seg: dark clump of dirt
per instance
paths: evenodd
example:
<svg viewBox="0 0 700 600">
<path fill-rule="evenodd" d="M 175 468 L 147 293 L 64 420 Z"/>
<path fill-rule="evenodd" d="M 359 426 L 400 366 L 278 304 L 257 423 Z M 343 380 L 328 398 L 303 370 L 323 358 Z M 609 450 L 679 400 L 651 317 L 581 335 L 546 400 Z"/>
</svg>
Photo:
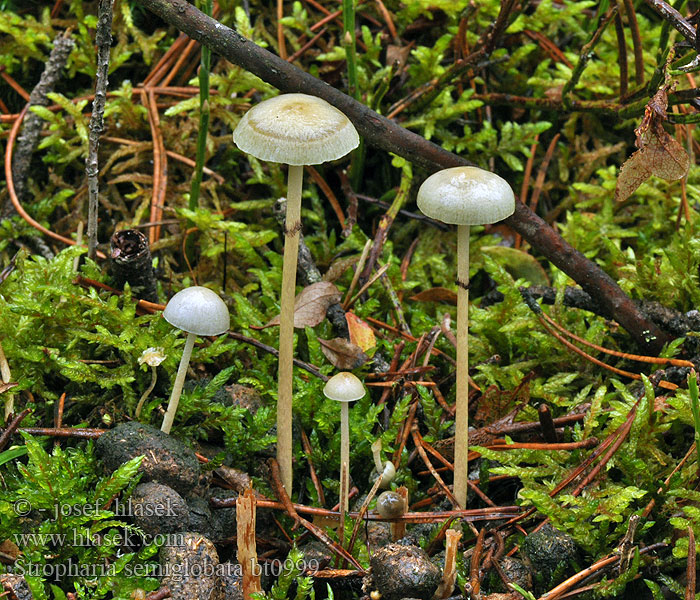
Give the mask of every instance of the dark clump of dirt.
<svg viewBox="0 0 700 600">
<path fill-rule="evenodd" d="M 185 497 L 198 482 L 200 475 L 200 467 L 194 452 L 176 439 L 151 426 L 135 422 L 126 422 L 103 434 L 96 442 L 96 450 L 103 463 L 105 470 L 110 473 L 129 460 L 140 455 L 144 456 L 140 469 L 143 474 L 142 481 L 155 481 L 169 486 Z"/>
<path fill-rule="evenodd" d="M 135 524 L 149 534 L 167 534 L 185 530 L 190 519 L 189 510 L 187 504 L 180 494 L 168 486 L 152 481 L 140 484 L 135 488 L 130 500 L 130 513 Z"/>
<path fill-rule="evenodd" d="M 576 568 L 576 563 L 579 557 L 579 551 L 572 537 L 547 523 L 538 531 L 527 536 L 521 545 L 521 553 L 524 557 L 524 561 L 531 569 L 535 576 L 535 588 L 548 587 L 564 579 L 567 572 Z"/>
<path fill-rule="evenodd" d="M 226 600 L 226 586 L 219 574 L 221 567 L 216 549 L 213 543 L 199 533 L 186 532 L 182 536 L 181 544 L 170 546 L 163 546 L 160 550 L 160 561 L 164 576 L 161 581 L 161 585 L 169 588 L 172 600 Z"/>
<path fill-rule="evenodd" d="M 499 563 L 501 573 L 509 583 L 514 583 L 528 591 L 532 589 L 533 581 L 532 571 L 524 562 L 516 558 L 506 556 Z M 488 578 L 488 589 L 493 592 L 508 592 L 505 583 L 495 569 L 492 569 Z"/>
<path fill-rule="evenodd" d="M 374 586 L 382 594 L 382 600 L 400 600 L 404 598 L 414 598 L 428 600 L 434 595 L 441 578 L 441 572 L 431 561 L 426 552 L 416 546 L 389 544 L 376 552 L 370 561 Z"/>
</svg>

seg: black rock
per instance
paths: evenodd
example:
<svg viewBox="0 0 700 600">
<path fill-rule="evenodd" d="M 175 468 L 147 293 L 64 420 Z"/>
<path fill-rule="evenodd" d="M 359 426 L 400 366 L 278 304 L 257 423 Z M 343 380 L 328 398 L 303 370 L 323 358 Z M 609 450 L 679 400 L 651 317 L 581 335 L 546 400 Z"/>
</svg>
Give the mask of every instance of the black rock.
<svg viewBox="0 0 700 600">
<path fill-rule="evenodd" d="M 230 538 L 237 535 L 236 507 L 222 508 L 211 510 L 217 530 L 220 532 L 220 539 Z M 238 497 L 238 492 L 226 489 L 214 488 L 209 493 L 209 497 L 222 500 L 225 499 L 234 499 Z"/>
<path fill-rule="evenodd" d="M 194 452 L 175 438 L 151 426 L 135 422 L 126 422 L 106 432 L 97 439 L 96 446 L 97 454 L 101 459 L 106 470 L 111 472 L 117 469 L 120 465 L 137 456 L 144 455 L 140 470 L 143 474 L 142 482 L 155 481 L 169 486 L 185 497 L 199 481 L 201 470 Z"/>
<path fill-rule="evenodd" d="M 538 531 L 527 536 L 521 545 L 521 551 L 524 560 L 535 575 L 536 583 L 547 587 L 555 583 L 555 580 L 563 579 L 570 566 L 578 560 L 579 553 L 576 544 L 571 536 L 556 529 L 551 524 L 547 523 Z"/>
<path fill-rule="evenodd" d="M 371 559 L 372 578 L 375 586 L 382 595 L 382 600 L 401 600 L 405 598 L 416 598 L 420 600 L 430 600 L 435 592 L 441 580 L 441 572 L 430 560 L 427 554 L 420 548 L 416 546 L 407 546 L 396 544 L 390 544 L 378 550 Z"/>
<path fill-rule="evenodd" d="M 500 561 L 499 565 L 501 571 L 508 581 L 516 584 L 528 591 L 532 590 L 533 584 L 532 570 L 522 561 L 516 558 L 506 556 Z M 489 573 L 488 582 L 488 587 L 491 592 L 508 592 L 501 578 L 493 568 Z"/>
<path fill-rule="evenodd" d="M 228 562 L 226 563 L 222 563 L 223 571 L 221 577 L 221 579 L 225 588 L 226 600 L 244 600 L 242 585 L 242 578 L 240 564 Z"/>
<path fill-rule="evenodd" d="M 134 523 L 150 535 L 172 533 L 186 530 L 189 519 L 189 512 L 187 504 L 180 494 L 168 486 L 152 481 L 139 484 L 134 490 L 130 500 L 129 512 Z"/>
<path fill-rule="evenodd" d="M 170 590 L 172 600 L 226 600 L 226 586 L 220 574 L 222 569 L 217 552 L 212 542 L 200 534 L 191 532 L 182 534 L 182 543 L 176 546 L 162 547 L 159 554 L 162 571 L 164 575 L 161 581 L 161 586 L 167 586 Z"/>
</svg>

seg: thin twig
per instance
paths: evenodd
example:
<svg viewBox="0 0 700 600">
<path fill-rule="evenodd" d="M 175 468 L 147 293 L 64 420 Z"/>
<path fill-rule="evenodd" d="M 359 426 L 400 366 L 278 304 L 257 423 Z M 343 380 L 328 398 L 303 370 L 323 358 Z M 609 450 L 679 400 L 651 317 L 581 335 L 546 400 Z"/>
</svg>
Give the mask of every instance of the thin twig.
<svg viewBox="0 0 700 600">
<path fill-rule="evenodd" d="M 15 431 L 16 431 L 24 418 L 32 412 L 32 408 L 26 408 L 25 410 L 14 418 L 0 436 L 0 452 L 6 447 Z"/>
<path fill-rule="evenodd" d="M 232 62 L 256 75 L 285 92 L 303 92 L 323 98 L 347 115 L 353 122 L 367 143 L 399 155 L 431 171 L 443 168 L 468 164 L 466 160 L 447 151 L 402 127 L 318 79 L 304 72 L 208 17 L 186 2 L 165 0 L 136 0 L 142 5 Z M 646 318 L 612 278 L 598 266 L 568 244 L 547 224 L 521 203 L 516 203 L 515 213 L 504 221 L 554 264 L 581 284 L 588 293 L 592 295 L 610 317 L 615 318 L 636 340 L 643 348 L 660 349 L 671 337 Z"/>
<path fill-rule="evenodd" d="M 95 95 L 89 129 L 88 155 L 86 161 L 86 173 L 88 181 L 88 217 L 87 221 L 88 257 L 94 260 L 98 241 L 97 236 L 99 197 L 99 187 L 98 183 L 99 165 L 98 160 L 99 138 L 104 129 L 104 113 L 108 81 L 108 73 L 112 36 L 111 32 L 112 24 L 112 0 L 99 0 L 98 6 L 96 35 L 97 55 Z"/>
</svg>

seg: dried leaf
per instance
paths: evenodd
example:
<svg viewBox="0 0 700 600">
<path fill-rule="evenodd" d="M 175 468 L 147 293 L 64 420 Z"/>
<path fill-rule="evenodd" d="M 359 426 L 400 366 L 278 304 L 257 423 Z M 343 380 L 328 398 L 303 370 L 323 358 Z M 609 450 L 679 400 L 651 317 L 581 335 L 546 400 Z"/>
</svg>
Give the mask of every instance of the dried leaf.
<svg viewBox="0 0 700 600">
<path fill-rule="evenodd" d="M 11 558 L 16 559 L 22 554 L 19 548 L 15 543 L 8 539 L 1 542 L 0 545 L 0 552 Z"/>
<path fill-rule="evenodd" d="M 242 494 L 244 491 L 252 486 L 252 479 L 246 472 L 224 465 L 223 465 L 214 470 L 214 474 L 220 477 L 225 482 L 232 487 L 232 489 Z"/>
<path fill-rule="evenodd" d="M 643 156 L 641 150 L 638 150 L 630 156 L 621 167 L 616 186 L 615 197 L 617 201 L 622 201 L 626 199 L 647 179 L 651 176 L 651 170 L 646 160 Z"/>
<path fill-rule="evenodd" d="M 8 383 L 0 383 L 0 393 L 2 393 L 15 387 L 19 384 L 15 382 L 10 382 Z"/>
<path fill-rule="evenodd" d="M 680 143 L 663 129 L 657 135 L 653 136 L 647 145 L 643 148 L 644 156 L 648 158 L 652 174 L 658 177 L 671 181 L 680 179 L 686 175 L 689 169 L 690 161 L 688 154 Z"/>
<path fill-rule="evenodd" d="M 414 44 L 410 44 L 406 46 L 400 46 L 392 44 L 388 44 L 386 52 L 386 65 L 390 67 L 396 65 L 398 69 L 401 69 L 406 63 Z"/>
<path fill-rule="evenodd" d="M 410 297 L 410 300 L 426 302 L 443 302 L 454 305 L 457 305 L 457 293 L 444 287 L 435 287 L 418 293 Z"/>
<path fill-rule="evenodd" d="M 294 308 L 294 328 L 314 327 L 322 322 L 325 317 L 328 307 L 340 301 L 341 295 L 335 285 L 329 282 L 323 281 L 305 287 L 301 293 L 296 296 Z M 250 327 L 253 329 L 262 329 L 280 324 L 280 316 L 278 315 L 262 327 Z"/>
<path fill-rule="evenodd" d="M 667 74 L 666 82 L 654 95 L 647 104 L 644 116 L 639 126 L 635 129 L 637 150 L 622 166 L 618 178 L 615 194 L 616 200 L 621 201 L 627 199 L 651 174 L 670 181 L 680 179 L 687 174 L 690 164 L 690 159 L 680 143 L 671 136 L 663 127 L 666 116 L 668 102 L 669 78 Z"/>
<path fill-rule="evenodd" d="M 326 340 L 319 338 L 318 341 L 320 343 L 322 352 L 326 357 L 335 367 L 341 370 L 352 370 L 364 364 L 369 358 L 360 347 L 342 338 L 335 338 L 331 340 Z"/>
<path fill-rule="evenodd" d="M 514 279 L 524 278 L 533 285 L 549 286 L 549 280 L 545 271 L 541 265 L 532 255 L 519 249 L 502 246 L 485 246 L 481 248 L 481 252 L 497 260 L 507 271 Z"/>
<path fill-rule="evenodd" d="M 371 328 L 368 324 L 353 313 L 349 311 L 345 315 L 351 342 L 359 347 L 365 352 L 376 346 L 376 341 L 373 330 Z"/>
<path fill-rule="evenodd" d="M 346 270 L 357 263 L 361 257 L 358 255 L 342 258 L 334 261 L 323 276 L 323 281 L 333 282 L 340 278 Z"/>
<path fill-rule="evenodd" d="M 656 131 L 650 131 L 648 135 L 648 141 L 641 149 L 636 151 L 622 166 L 618 180 L 615 193 L 616 200 L 621 201 L 628 197 L 651 175 L 655 175 L 661 178 L 671 181 L 682 178 L 687 174 L 690 164 L 689 156 L 680 144 L 662 128 L 660 134 Z"/>
</svg>

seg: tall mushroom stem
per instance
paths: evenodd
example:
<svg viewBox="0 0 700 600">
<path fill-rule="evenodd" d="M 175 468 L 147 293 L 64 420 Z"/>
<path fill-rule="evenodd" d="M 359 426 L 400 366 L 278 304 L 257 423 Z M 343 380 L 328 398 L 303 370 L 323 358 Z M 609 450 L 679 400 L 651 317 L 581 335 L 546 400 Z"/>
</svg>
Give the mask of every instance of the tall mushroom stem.
<svg viewBox="0 0 700 600">
<path fill-rule="evenodd" d="M 339 502 L 341 509 L 341 514 L 347 513 L 348 507 L 349 473 L 348 474 L 349 458 L 349 408 L 347 402 L 341 402 L 341 452 L 340 459 L 341 463 L 340 480 L 340 484 L 341 496 Z"/>
<path fill-rule="evenodd" d="M 277 460 L 279 464 L 282 482 L 288 494 L 292 493 L 292 419 L 294 307 L 297 261 L 301 224 L 300 220 L 303 173 L 303 166 L 289 165 L 285 227 L 285 237 L 280 314 L 277 425 Z"/>
<path fill-rule="evenodd" d="M 467 507 L 468 453 L 468 321 L 469 247 L 470 225 L 458 225 L 457 232 L 458 237 L 457 252 L 458 257 L 457 276 L 457 337 L 456 385 L 455 443 L 454 448 L 454 495 L 462 510 Z"/>
<path fill-rule="evenodd" d="M 196 336 L 194 333 L 188 333 L 176 376 L 166 412 L 161 428 L 164 433 L 169 434 L 174 420 L 190 360 Z"/>
</svg>

